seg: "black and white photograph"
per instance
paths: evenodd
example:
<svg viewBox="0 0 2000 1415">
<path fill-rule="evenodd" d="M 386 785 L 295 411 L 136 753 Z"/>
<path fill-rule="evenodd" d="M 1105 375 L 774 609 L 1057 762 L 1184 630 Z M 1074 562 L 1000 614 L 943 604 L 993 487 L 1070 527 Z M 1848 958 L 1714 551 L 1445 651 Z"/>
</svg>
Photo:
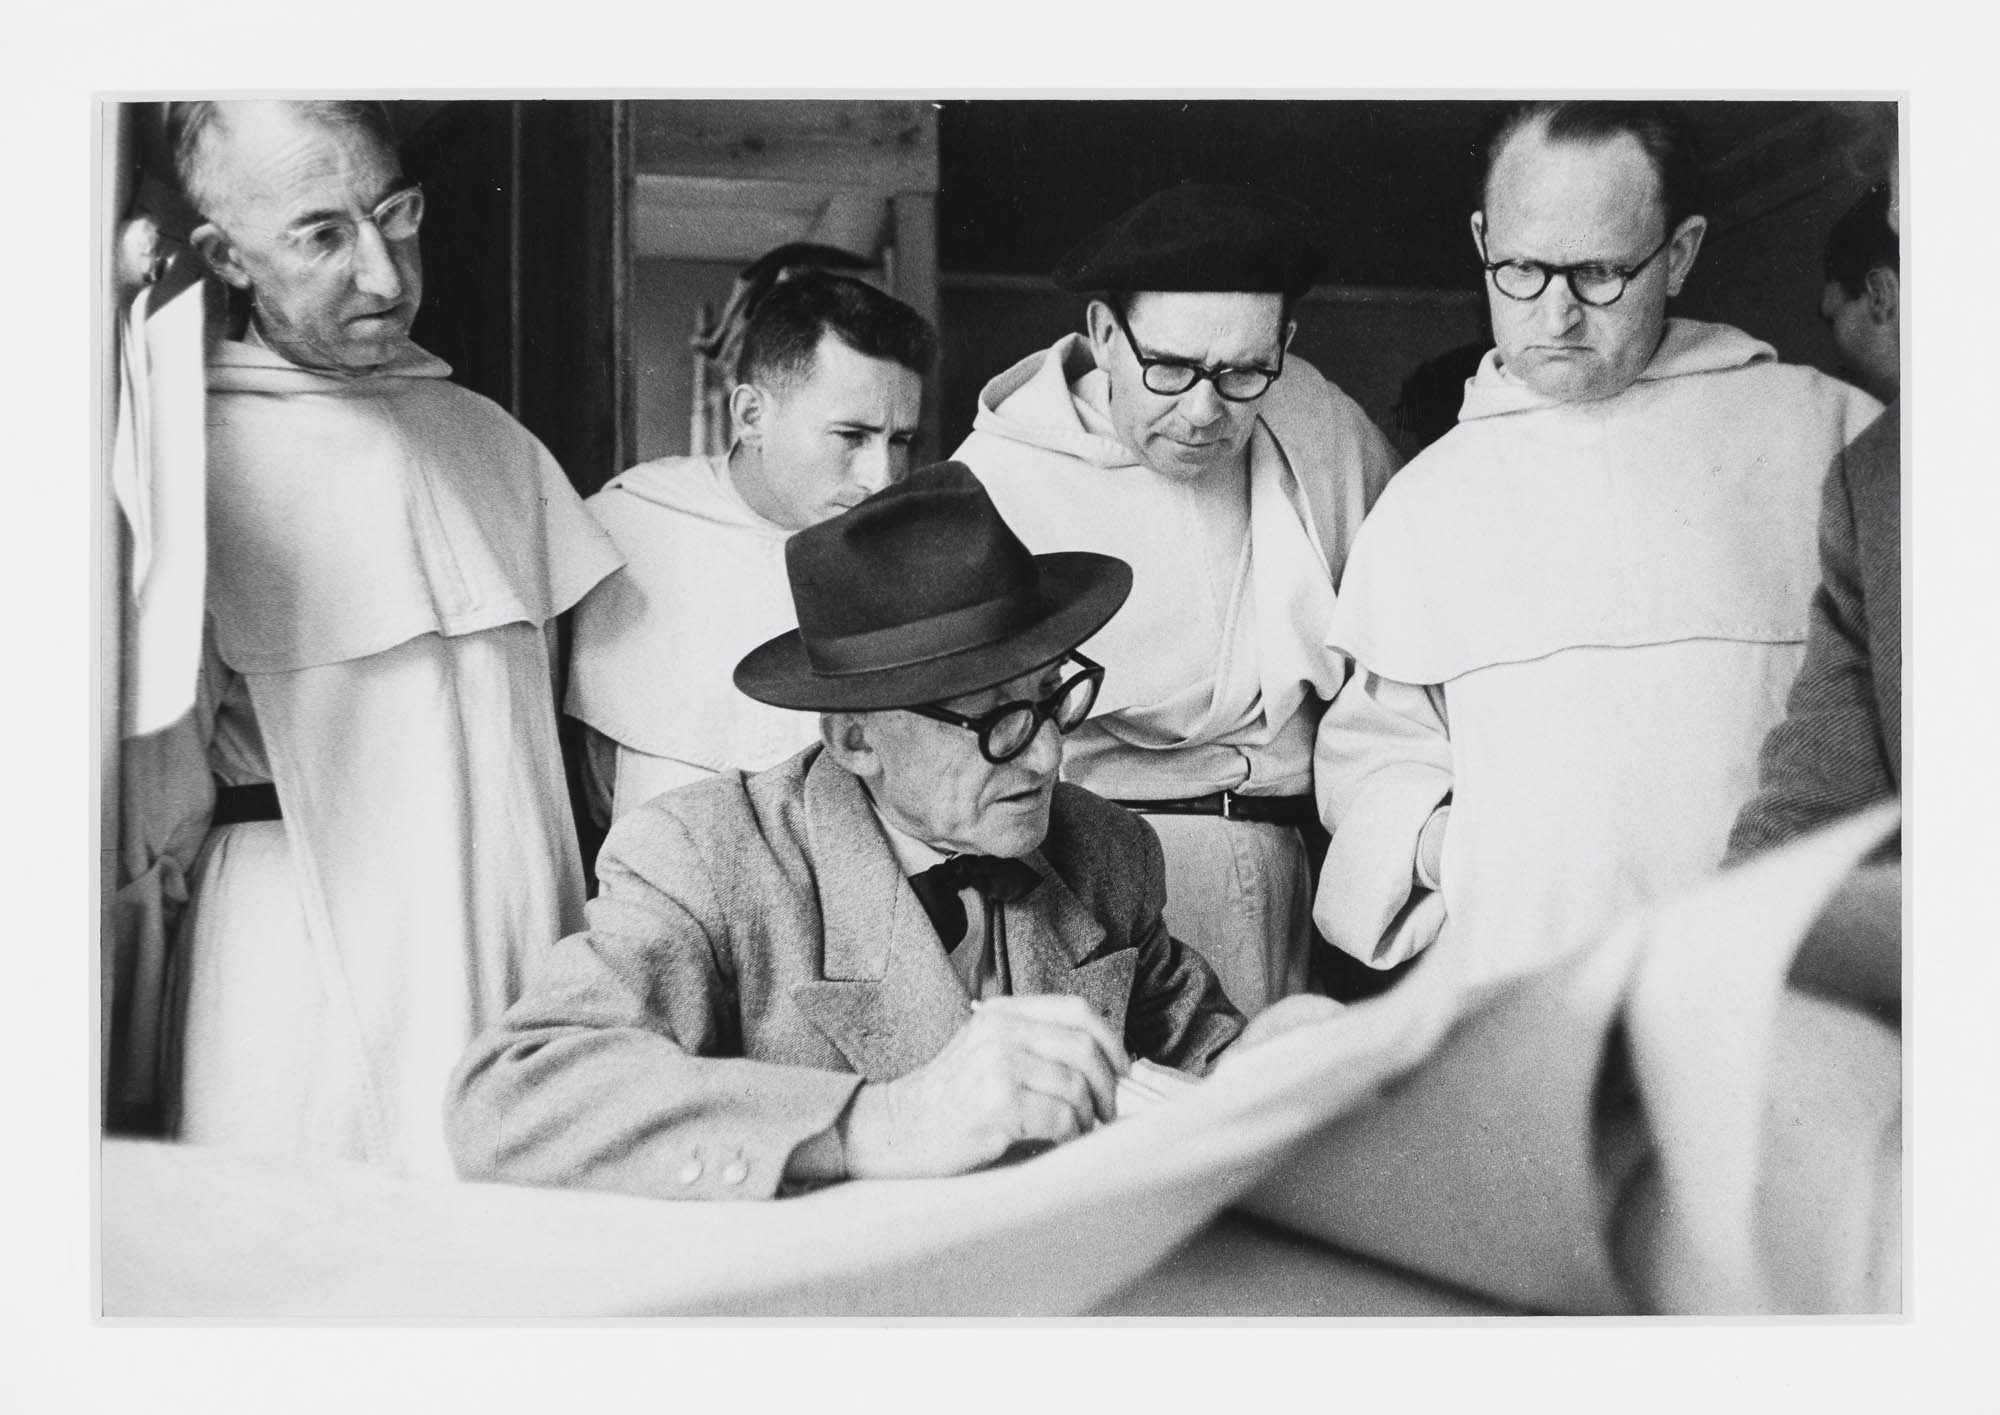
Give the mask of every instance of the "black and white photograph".
<svg viewBox="0 0 2000 1415">
<path fill-rule="evenodd" d="M 1899 202 L 1893 101 L 377 100 L 282 98 L 123 103 L 107 112 L 119 366 L 111 477 L 120 515 L 119 645 L 104 947 L 104 1306 L 114 1316 L 1893 1314 L 1901 1299 Z"/>
<path fill-rule="evenodd" d="M 564 1389 L 554 1343 L 584 1327 L 702 1355 L 716 1399 L 811 1337 L 986 1409 L 1030 1352 L 1075 1336 L 1174 1392 L 1173 1362 L 1248 1362 L 1247 1328 L 1337 1368 L 1357 1346 L 1419 1383 L 1455 1337 L 1506 1353 L 1518 1385 L 1538 1339 L 1909 1348 L 1946 1305 L 1914 1243 L 1976 1234 L 1915 1197 L 1919 1164 L 1990 1148 L 1991 1086 L 1912 1109 L 1914 1065 L 1961 1054 L 1927 1008 L 1985 925 L 1906 895 L 1905 841 L 1957 835 L 1906 689 L 1904 652 L 1976 659 L 1991 630 L 1917 627 L 1909 465 L 1950 449 L 1903 412 L 1915 329 L 1945 287 L 1903 254 L 1940 222 L 1910 81 L 1649 79 L 1613 88 L 1515 78 L 1391 87 L 1089 83 L 821 82 L 523 81 L 516 58 L 478 85 L 198 66 L 202 80 L 92 78 L 87 96 L 88 300 L 68 281 L 90 395 L 61 450 L 87 531 L 86 648 L 91 894 L 47 882 L 73 1004 L 42 1045 L 74 1056 L 65 1147 L 89 1352 L 314 1341 L 328 1384 L 255 1355 L 206 1395 L 163 1373 L 159 1409 L 352 1409 L 367 1368 L 334 1353 L 404 1347 L 392 1408 L 500 1408 L 503 1372 L 425 1395 L 409 1373 L 459 1339 L 527 1361 L 514 1394 Z M 1726 1410 L 1722 1368 L 1669 1361 L 1692 1399 Z M 124 1408 L 94 1376 L 73 1408 Z"/>
</svg>

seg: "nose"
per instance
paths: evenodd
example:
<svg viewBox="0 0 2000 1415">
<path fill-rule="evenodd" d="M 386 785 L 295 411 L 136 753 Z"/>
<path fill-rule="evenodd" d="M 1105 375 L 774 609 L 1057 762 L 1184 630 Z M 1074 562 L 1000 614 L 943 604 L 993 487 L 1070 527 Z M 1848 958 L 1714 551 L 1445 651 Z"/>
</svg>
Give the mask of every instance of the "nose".
<svg viewBox="0 0 2000 1415">
<path fill-rule="evenodd" d="M 1042 720 L 1029 745 L 1016 760 L 1039 777 L 1052 775 L 1059 770 L 1063 754 L 1063 735 L 1052 720 Z"/>
<path fill-rule="evenodd" d="M 1197 428 L 1205 428 L 1219 421 L 1226 412 L 1225 404 L 1216 390 L 1212 380 L 1204 378 L 1196 383 L 1181 399 L 1180 412 L 1187 422 Z"/>
<path fill-rule="evenodd" d="M 872 495 L 890 485 L 897 477 L 900 452 L 884 438 L 871 441 L 858 452 L 849 464 L 850 479 L 867 495 Z"/>
<path fill-rule="evenodd" d="M 1558 275 L 1551 278 L 1547 287 L 1537 302 L 1536 313 L 1542 328 L 1553 333 L 1566 333 L 1579 323 L 1585 306 L 1578 300 L 1565 277 Z"/>
<path fill-rule="evenodd" d="M 404 292 L 404 280 L 393 253 L 379 229 L 371 222 L 363 222 L 359 225 L 352 269 L 353 280 L 357 290 L 372 297 L 387 301 L 399 300 Z"/>
</svg>

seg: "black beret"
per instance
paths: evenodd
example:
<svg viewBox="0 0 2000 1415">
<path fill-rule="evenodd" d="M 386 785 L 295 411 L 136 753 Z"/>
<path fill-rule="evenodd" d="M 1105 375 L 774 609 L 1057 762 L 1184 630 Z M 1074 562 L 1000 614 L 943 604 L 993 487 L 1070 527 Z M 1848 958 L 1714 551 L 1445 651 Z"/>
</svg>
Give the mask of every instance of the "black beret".
<svg viewBox="0 0 2000 1415">
<path fill-rule="evenodd" d="M 1310 213 L 1296 202 L 1248 187 L 1189 183 L 1156 193 L 1080 241 L 1056 264 L 1051 277 L 1061 289 L 1082 292 L 1203 291 L 1276 292 L 1295 299 L 1309 290 L 1325 262 Z"/>
</svg>

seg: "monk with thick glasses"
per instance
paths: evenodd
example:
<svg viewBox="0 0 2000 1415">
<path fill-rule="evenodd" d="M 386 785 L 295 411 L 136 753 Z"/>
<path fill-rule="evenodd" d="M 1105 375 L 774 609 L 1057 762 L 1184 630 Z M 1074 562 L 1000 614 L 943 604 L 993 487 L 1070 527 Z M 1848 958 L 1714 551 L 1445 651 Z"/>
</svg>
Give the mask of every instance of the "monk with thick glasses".
<svg viewBox="0 0 2000 1415">
<path fill-rule="evenodd" d="M 1756 785 L 1756 753 L 1800 664 L 1815 583 L 1818 491 L 1830 459 L 1879 409 L 1868 395 L 1808 368 L 1779 364 L 1771 347 L 1734 328 L 1667 316 L 1668 302 L 1690 282 L 1706 231 L 1686 129 L 1670 106 L 1552 101 L 1513 109 L 1488 143 L 1482 204 L 1470 217 L 1496 343 L 1468 384 L 1458 424 L 1396 476 L 1355 543 L 1327 637 L 1356 667 L 1319 727 L 1314 779 L 1331 837 L 1315 914 L 1328 939 L 1367 964 L 1388 969 L 1438 944 L 1470 951 L 1475 974 L 1501 978 L 1597 938 L 1625 910 L 1696 881 L 1717 867 L 1732 817 Z"/>
<path fill-rule="evenodd" d="M 1323 642 L 1347 548 L 1398 459 L 1355 402 L 1290 350 L 1300 308 L 1325 260 L 1310 212 L 1288 198 L 1244 188 L 1190 184 L 1157 193 L 1081 240 L 1054 270 L 1056 284 L 1085 297 L 1084 329 L 994 378 L 981 393 L 973 433 L 956 454 L 984 481 L 1005 515 L 1040 545 L 1115 555 L 1135 566 L 1132 602 L 1090 649 L 1107 670 L 1094 715 L 1075 732 L 1065 769 L 1070 778 L 1147 816 L 1169 861 L 1168 921 L 1215 967 L 1233 1001 L 1248 1013 L 1309 986 L 1314 977 L 1308 841 L 1314 826 L 1310 752 L 1320 712 L 1346 676 L 1346 660 Z"/>
</svg>

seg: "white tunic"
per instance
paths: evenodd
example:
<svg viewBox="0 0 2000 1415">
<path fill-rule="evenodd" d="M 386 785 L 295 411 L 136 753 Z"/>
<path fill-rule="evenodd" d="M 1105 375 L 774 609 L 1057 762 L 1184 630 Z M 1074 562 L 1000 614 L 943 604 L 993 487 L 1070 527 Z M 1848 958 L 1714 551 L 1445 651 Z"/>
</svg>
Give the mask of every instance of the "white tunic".
<svg viewBox="0 0 2000 1415">
<path fill-rule="evenodd" d="M 756 514 L 731 487 L 725 456 L 660 458 L 623 472 L 586 503 L 627 559 L 626 570 L 595 590 L 577 610 L 567 712 L 616 745 L 613 819 L 659 793 L 726 769 L 758 771 L 784 760 L 818 739 L 818 715 L 770 707 L 741 694 L 731 680 L 736 663 L 754 647 L 797 625 L 783 556 L 788 531 Z"/>
<path fill-rule="evenodd" d="M 362 379 L 313 373 L 249 345 L 223 344 L 210 363 L 210 657 L 196 714 L 183 729 L 205 738 L 209 768 L 227 784 L 273 781 L 285 818 L 212 831 L 180 932 L 186 990 L 180 1136 L 294 1163 L 357 1158 L 415 1173 L 450 1174 L 440 1121 L 445 1078 L 467 1044 L 515 998 L 529 958 L 581 924 L 582 881 L 554 722 L 547 623 L 617 565 L 617 557 L 545 449 L 497 406 L 445 380 L 446 366 L 424 354 Z M 207 803 L 204 781 L 154 782 L 154 800 Z"/>
<path fill-rule="evenodd" d="M 1725 327 L 1676 320 L 1640 381 L 1610 400 L 1564 405 L 1537 396 L 1487 360 L 1470 386 L 1460 425 L 1398 475 L 1358 537 L 1328 638 L 1358 665 L 1320 724 L 1314 771 L 1323 814 L 1334 831 L 1314 915 L 1329 939 L 1358 958 L 1389 967 L 1451 932 L 1475 952 L 1484 975 L 1512 973 L 1593 938 L 1629 907 L 1701 878 L 1717 865 L 1733 814 L 1755 786 L 1757 746 L 1778 717 L 1803 652 L 1807 604 L 1818 577 L 1815 537 L 1819 488 L 1832 456 L 1879 411 L 1867 395 L 1808 369 L 1777 364 L 1769 347 Z M 1418 835 L 1444 802 L 1437 876 L 1419 861 Z"/>
</svg>

